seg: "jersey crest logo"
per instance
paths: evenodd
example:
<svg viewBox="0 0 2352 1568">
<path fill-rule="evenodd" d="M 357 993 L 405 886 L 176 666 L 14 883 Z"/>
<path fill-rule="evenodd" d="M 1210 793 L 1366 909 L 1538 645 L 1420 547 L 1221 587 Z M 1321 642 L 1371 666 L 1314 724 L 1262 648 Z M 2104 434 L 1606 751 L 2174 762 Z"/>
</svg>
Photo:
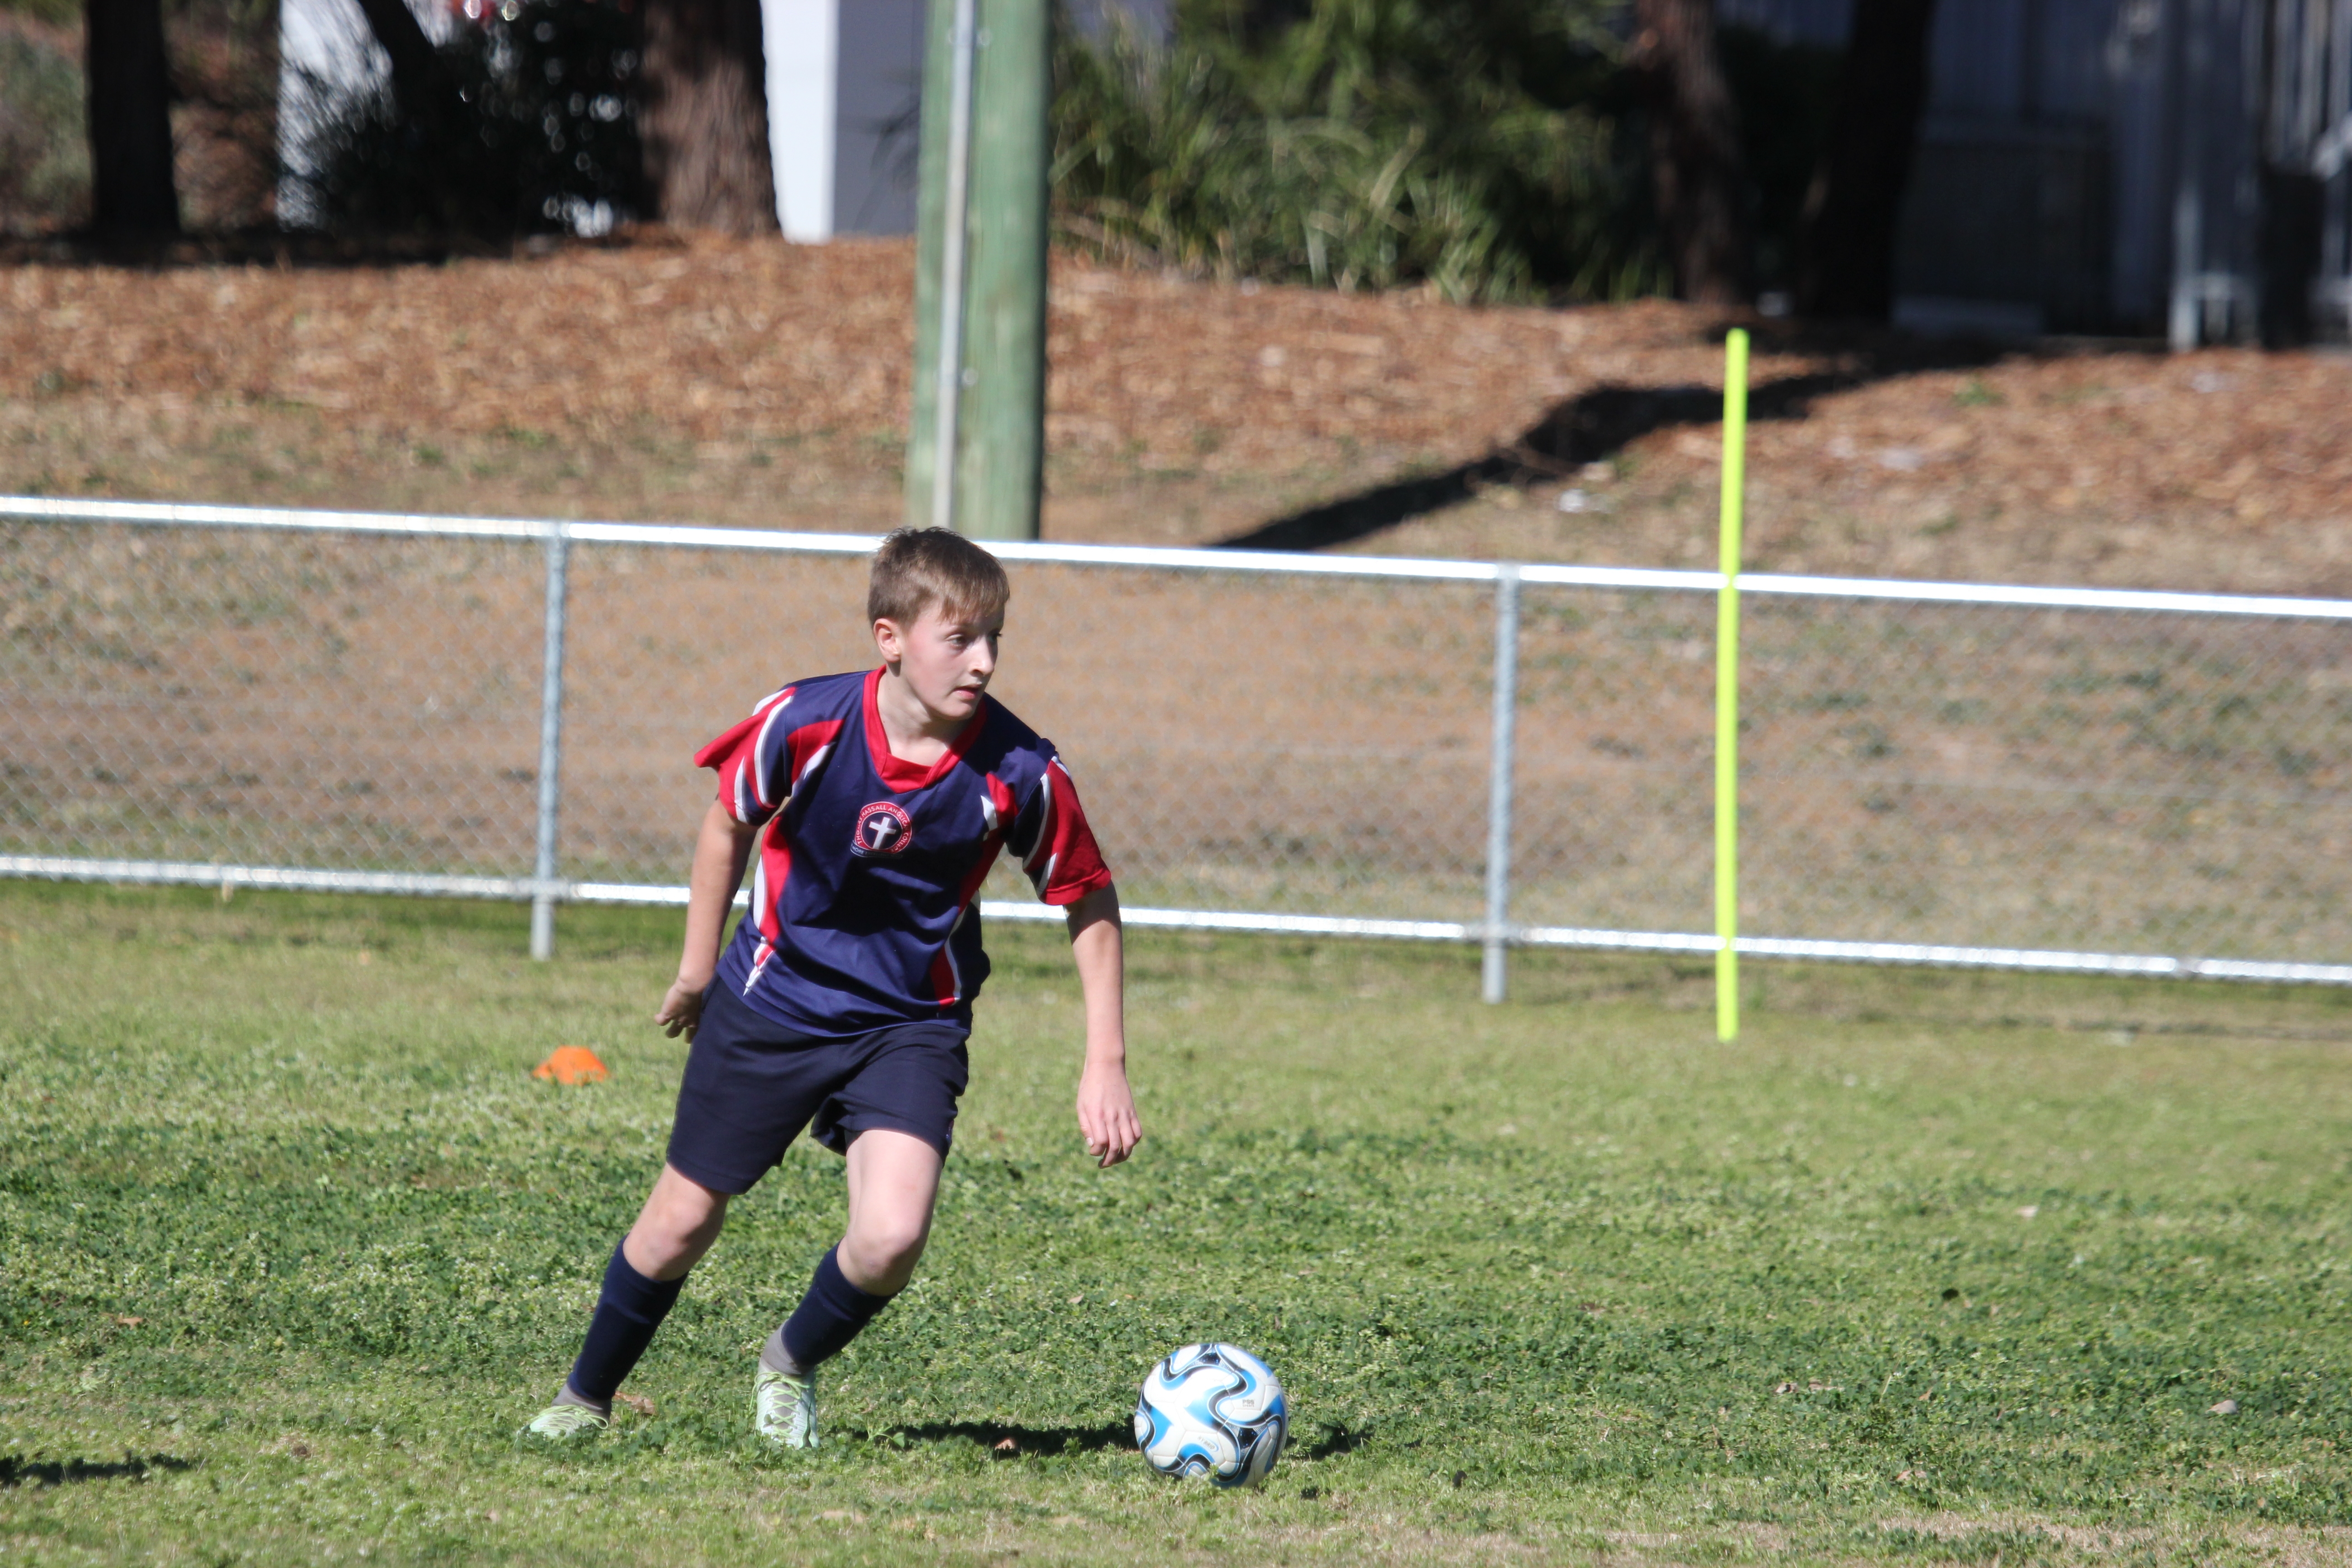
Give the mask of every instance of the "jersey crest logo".
<svg viewBox="0 0 2352 1568">
<path fill-rule="evenodd" d="M 894 856 L 903 853 L 912 840 L 913 833 L 909 814 L 894 803 L 885 801 L 867 805 L 859 813 L 851 847 L 853 854 L 860 857 Z"/>
</svg>

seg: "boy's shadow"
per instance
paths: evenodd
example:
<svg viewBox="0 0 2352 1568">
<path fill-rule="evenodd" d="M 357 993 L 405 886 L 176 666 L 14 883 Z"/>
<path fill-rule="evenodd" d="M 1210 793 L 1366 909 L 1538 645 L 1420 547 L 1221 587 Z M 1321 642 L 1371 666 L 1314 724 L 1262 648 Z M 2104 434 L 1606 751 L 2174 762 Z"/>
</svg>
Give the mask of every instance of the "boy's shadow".
<svg viewBox="0 0 2352 1568">
<path fill-rule="evenodd" d="M 13 1489 L 29 1485 L 48 1488 L 68 1484 L 121 1479 L 142 1480 L 152 1471 L 179 1472 L 193 1468 L 197 1462 L 161 1453 L 143 1458 L 128 1454 L 121 1462 L 94 1462 L 77 1458 L 61 1461 L 47 1461 L 9 1456 L 0 1458 L 0 1489 Z"/>
<path fill-rule="evenodd" d="M 982 1422 L 938 1422 L 876 1429 L 866 1434 L 870 1441 L 908 1445 L 959 1440 L 976 1442 L 994 1456 L 1005 1458 L 1133 1449 L 1136 1446 L 1130 1423 L 1110 1423 L 1093 1427 L 1031 1426 Z M 1315 1460 L 1351 1452 L 1370 1439 L 1370 1431 L 1324 1422 L 1317 1429 L 1320 1435 L 1311 1442 L 1302 1441 L 1303 1434 L 1294 1431 L 1287 1453 L 1300 1459 Z"/>
</svg>

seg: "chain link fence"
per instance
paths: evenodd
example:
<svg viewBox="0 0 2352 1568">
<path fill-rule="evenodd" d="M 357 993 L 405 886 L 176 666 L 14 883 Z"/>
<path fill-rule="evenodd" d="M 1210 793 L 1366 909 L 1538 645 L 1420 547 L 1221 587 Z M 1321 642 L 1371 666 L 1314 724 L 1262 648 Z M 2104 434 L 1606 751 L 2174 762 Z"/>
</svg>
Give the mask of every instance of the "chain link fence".
<svg viewBox="0 0 2352 1568">
<path fill-rule="evenodd" d="M 2336 622 L 2110 608 L 2058 607 L 1751 598 L 1744 635 L 1749 779 L 1743 791 L 1745 923 L 1762 931 L 1847 939 L 2326 963 L 2352 956 L 2352 626 Z"/>
<path fill-rule="evenodd" d="M 522 899 L 675 902 L 709 784 L 690 753 L 785 679 L 866 665 L 864 540 L 731 531 L 16 500 L 0 505 L 0 874 L 451 893 Z M 1714 574 L 1021 545 L 1003 547 L 1015 588 L 996 691 L 1069 759 L 1136 922 L 1561 945 L 1710 952 L 1716 592 Z M 2352 981 L 2352 605 L 1743 578 L 1742 890 L 1743 952 Z M 1002 867 L 984 894 L 984 918 L 1050 917 Z M 552 646 L 561 735 L 542 722 Z M 1494 721 L 1497 676 L 1516 686 L 1507 724 Z"/>
</svg>

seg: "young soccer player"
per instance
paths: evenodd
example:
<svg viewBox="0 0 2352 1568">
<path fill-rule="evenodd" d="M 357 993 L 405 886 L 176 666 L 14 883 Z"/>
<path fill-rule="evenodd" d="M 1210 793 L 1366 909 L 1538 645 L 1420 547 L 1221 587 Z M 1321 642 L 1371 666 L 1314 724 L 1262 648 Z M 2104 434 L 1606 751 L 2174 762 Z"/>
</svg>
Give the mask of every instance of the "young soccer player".
<svg viewBox="0 0 2352 1568">
<path fill-rule="evenodd" d="M 974 897 L 1000 850 L 1014 855 L 1046 903 L 1064 906 L 1084 1000 L 1087 1044 L 1076 1109 L 1087 1152 L 1106 1167 L 1126 1159 L 1141 1135 L 1124 1067 L 1121 931 L 1116 893 L 1069 777 L 1052 747 L 988 696 L 1010 587 L 995 558 L 952 531 L 905 529 L 888 535 L 874 557 L 866 611 L 882 668 L 787 685 L 696 755 L 719 780 L 693 857 L 683 959 L 655 1021 L 691 1042 L 664 1171 L 609 1264 L 583 1345 L 561 1393 L 524 1430 L 543 1438 L 568 1440 L 605 1427 L 613 1398 L 722 1226 L 728 1204 L 775 1165 L 803 1127 L 847 1161 L 846 1232 L 819 1263 L 803 1300 L 762 1348 L 754 1382 L 754 1429 L 782 1447 L 816 1446 L 815 1374 L 907 1285 L 925 1244 L 966 1069 L 971 1004 L 988 973 Z M 722 954 L 723 918 L 756 850 L 750 908 Z"/>
</svg>

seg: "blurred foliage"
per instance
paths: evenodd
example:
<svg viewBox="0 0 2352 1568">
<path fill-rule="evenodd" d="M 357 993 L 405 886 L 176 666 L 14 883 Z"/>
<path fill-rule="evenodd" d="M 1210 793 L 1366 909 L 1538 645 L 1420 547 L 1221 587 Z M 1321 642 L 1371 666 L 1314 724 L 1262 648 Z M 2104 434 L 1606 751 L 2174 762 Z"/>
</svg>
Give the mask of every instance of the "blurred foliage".
<svg viewBox="0 0 2352 1568">
<path fill-rule="evenodd" d="M 1223 0 L 1181 5 L 1174 40 L 1164 46 L 1117 26 L 1094 41 L 1066 26 L 1056 43 L 1053 177 L 1062 233 L 1105 254 L 1193 271 L 1354 288 L 1426 283 L 1452 300 L 1622 298 L 1664 289 L 1667 275 L 1650 234 L 1637 141 L 1626 134 L 1611 0 L 1318 0 L 1275 15 Z"/>
<path fill-rule="evenodd" d="M 299 199 L 289 202 L 289 219 L 331 232 L 362 235 L 409 233 L 465 234 L 497 239 L 531 231 L 603 232 L 632 215 L 642 183 L 641 152 L 630 95 L 639 69 L 640 26 L 633 6 L 609 0 L 508 0 L 476 25 L 464 23 L 437 53 L 445 93 L 436 112 L 413 117 L 403 112 L 387 84 L 356 95 L 311 80 L 306 129 L 289 169 Z"/>
<path fill-rule="evenodd" d="M 1054 111 L 1055 216 L 1062 237 L 1109 257 L 1198 273 L 1360 288 L 1429 285 L 1452 300 L 1628 298 L 1669 287 L 1654 233 L 1641 115 L 1616 61 L 1621 0 L 1186 0 L 1170 43 L 1126 31 L 1057 30 Z M 356 96 L 311 81 L 308 134 L 297 130 L 287 218 L 345 234 L 599 231 L 641 205 L 641 158 L 634 116 L 639 26 L 622 0 L 520 0 L 461 27 L 441 53 L 448 110 L 421 124 L 403 117 L 386 88 Z M 165 0 L 180 94 L 176 133 L 213 144 L 183 158 L 184 208 L 199 228 L 264 220 L 278 166 L 276 0 Z M 89 177 L 81 68 L 65 28 L 78 28 L 81 0 L 0 0 L 0 234 L 70 228 L 87 216 Z M 1801 213 L 1833 103 L 1840 52 L 1730 26 L 1720 33 L 1724 68 L 1739 108 L 1760 288 L 1789 286 Z"/>
<path fill-rule="evenodd" d="M 27 234 L 86 220 L 90 198 L 90 170 L 85 122 L 83 70 L 78 60 L 33 31 L 0 27 L 0 234 Z"/>
<path fill-rule="evenodd" d="M 55 26 L 79 26 L 82 13 L 83 0 L 0 0 L 0 14 L 16 14 Z"/>
</svg>

